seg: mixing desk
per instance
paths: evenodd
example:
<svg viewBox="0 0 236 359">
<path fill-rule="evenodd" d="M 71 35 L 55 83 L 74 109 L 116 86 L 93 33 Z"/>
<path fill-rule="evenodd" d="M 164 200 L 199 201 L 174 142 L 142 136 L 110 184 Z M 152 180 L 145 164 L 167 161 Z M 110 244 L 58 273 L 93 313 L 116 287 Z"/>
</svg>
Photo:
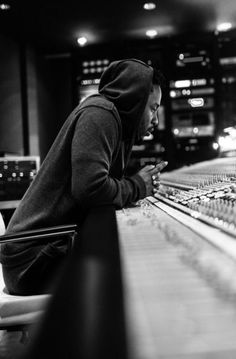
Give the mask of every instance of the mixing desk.
<svg viewBox="0 0 236 359">
<path fill-rule="evenodd" d="M 177 359 L 203 359 L 236 358 L 236 352 L 236 224 L 235 220 L 236 208 L 236 158 L 223 158 L 197 164 L 161 175 L 161 187 L 156 197 L 149 197 L 132 207 L 117 211 L 117 219 L 120 245 L 124 291 L 129 359 L 156 359 L 160 358 Z"/>
<path fill-rule="evenodd" d="M 161 175 L 161 187 L 159 193 L 155 195 L 156 198 L 198 219 L 234 236 L 236 235 L 236 158 L 222 158 L 211 161 L 207 161 L 165 174 Z"/>
</svg>

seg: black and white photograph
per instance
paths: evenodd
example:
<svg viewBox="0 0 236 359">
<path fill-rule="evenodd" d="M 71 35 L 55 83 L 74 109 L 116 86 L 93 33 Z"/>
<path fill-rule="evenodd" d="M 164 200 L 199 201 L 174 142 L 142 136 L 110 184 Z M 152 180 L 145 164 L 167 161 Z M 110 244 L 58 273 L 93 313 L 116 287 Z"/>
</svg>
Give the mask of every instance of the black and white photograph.
<svg viewBox="0 0 236 359">
<path fill-rule="evenodd" d="M 0 359 L 236 359 L 236 0 L 230 0 L 109 0 L 40 0 L 0 0 Z"/>
</svg>

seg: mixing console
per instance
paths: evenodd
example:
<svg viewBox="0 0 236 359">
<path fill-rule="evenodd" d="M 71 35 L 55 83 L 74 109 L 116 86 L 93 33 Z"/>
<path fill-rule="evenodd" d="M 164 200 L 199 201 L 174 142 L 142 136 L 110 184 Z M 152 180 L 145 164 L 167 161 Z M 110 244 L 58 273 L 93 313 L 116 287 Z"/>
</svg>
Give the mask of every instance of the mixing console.
<svg viewBox="0 0 236 359">
<path fill-rule="evenodd" d="M 166 203 L 166 204 L 179 210 L 197 219 L 213 226 L 233 236 L 236 236 L 236 158 L 221 158 L 213 160 L 202 162 L 188 167 L 184 167 L 174 171 L 161 174 L 161 185 L 159 191 L 155 195 L 156 199 Z"/>
<path fill-rule="evenodd" d="M 121 258 L 127 333 L 128 353 L 130 359 L 188 359 L 209 359 L 236 358 L 235 336 L 236 332 L 236 311 L 235 307 L 236 289 L 236 158 L 219 158 L 214 160 L 199 163 L 170 172 L 162 172 L 161 177 L 161 186 L 155 197 L 150 196 L 131 207 L 116 211 Z"/>
<path fill-rule="evenodd" d="M 128 351 L 128 359 L 213 359 L 236 358 L 236 311 L 235 307 L 236 291 L 236 245 L 235 238 L 172 207 L 153 197 L 149 197 L 135 206 L 117 211 L 117 220 L 119 235 L 126 319 Z M 187 209 L 186 205 L 175 203 Z M 170 203 L 175 202 L 167 199 Z"/>
</svg>

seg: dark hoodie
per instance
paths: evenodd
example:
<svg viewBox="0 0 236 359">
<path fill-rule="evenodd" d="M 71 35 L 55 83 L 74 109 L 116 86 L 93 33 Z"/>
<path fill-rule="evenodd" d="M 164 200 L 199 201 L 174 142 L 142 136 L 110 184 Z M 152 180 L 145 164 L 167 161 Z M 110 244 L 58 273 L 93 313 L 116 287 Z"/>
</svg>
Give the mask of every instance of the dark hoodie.
<svg viewBox="0 0 236 359">
<path fill-rule="evenodd" d="M 38 173 L 14 214 L 7 228 L 7 233 L 22 231 L 31 229 L 68 223 L 79 223 L 88 208 L 106 204 L 114 204 L 118 209 L 146 196 L 146 185 L 139 174 L 125 179 L 124 171 L 139 124 L 150 92 L 152 83 L 153 69 L 141 61 L 132 59 L 113 62 L 102 75 L 99 88 L 99 94 L 91 96 L 84 101 L 73 111 L 64 124 L 42 165 Z M 21 253 L 27 249 L 29 258 L 33 258 L 39 247 L 34 243 L 34 250 L 30 244 L 21 245 L 13 244 L 9 245 L 2 245 L 0 260 L 6 266 L 14 265 L 18 262 L 22 262 Z"/>
</svg>

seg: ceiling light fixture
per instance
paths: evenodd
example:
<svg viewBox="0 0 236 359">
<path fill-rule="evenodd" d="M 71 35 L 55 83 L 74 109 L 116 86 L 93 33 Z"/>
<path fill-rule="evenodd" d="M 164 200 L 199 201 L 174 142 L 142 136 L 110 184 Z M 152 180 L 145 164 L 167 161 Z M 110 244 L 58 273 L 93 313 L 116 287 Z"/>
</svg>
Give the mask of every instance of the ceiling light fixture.
<svg viewBox="0 0 236 359">
<path fill-rule="evenodd" d="M 82 37 L 77 38 L 77 42 L 79 45 L 80 46 L 84 46 L 87 42 L 88 41 L 86 37 L 82 36 Z"/>
<path fill-rule="evenodd" d="M 153 2 L 145 2 L 143 6 L 144 9 L 147 10 L 154 10 L 156 8 L 156 4 Z"/>
<path fill-rule="evenodd" d="M 10 5 L 5 3 L 1 3 L 0 6 L 0 10 L 9 10 L 10 9 Z"/>
<path fill-rule="evenodd" d="M 156 30 L 152 29 L 146 31 L 146 36 L 150 38 L 155 38 L 153 37 L 157 36 L 158 32 Z"/>
<path fill-rule="evenodd" d="M 231 29 L 232 28 L 232 24 L 230 22 L 226 22 L 224 23 L 220 23 L 217 27 L 217 29 L 219 32 L 223 31 L 227 31 Z"/>
</svg>

